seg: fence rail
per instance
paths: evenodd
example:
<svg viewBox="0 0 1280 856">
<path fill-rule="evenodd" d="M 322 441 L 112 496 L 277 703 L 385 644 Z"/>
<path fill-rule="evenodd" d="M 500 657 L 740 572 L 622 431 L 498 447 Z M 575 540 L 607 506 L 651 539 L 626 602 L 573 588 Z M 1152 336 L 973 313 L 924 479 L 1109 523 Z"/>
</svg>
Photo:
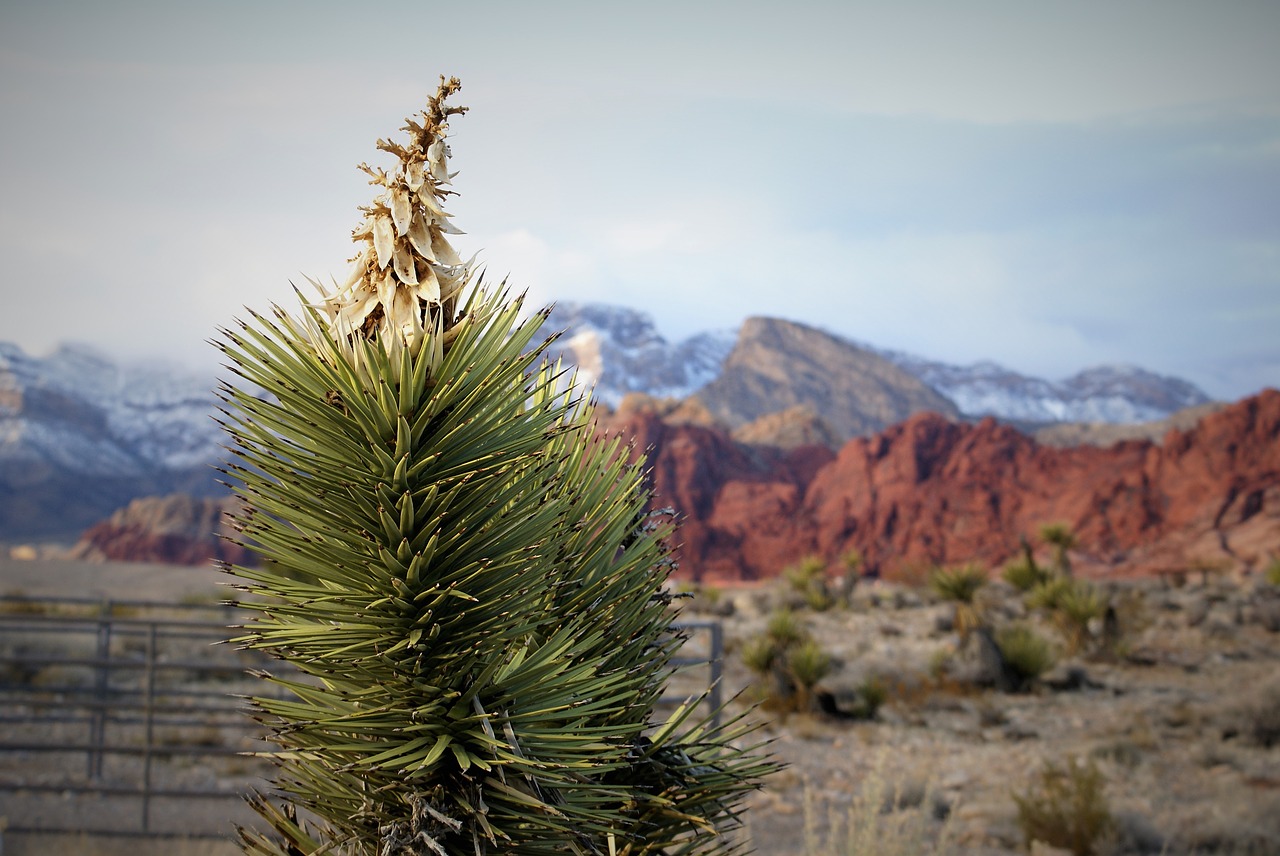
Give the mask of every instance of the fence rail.
<svg viewBox="0 0 1280 856">
<path fill-rule="evenodd" d="M 243 622 L 244 615 L 233 606 L 165 604 L 142 601 L 0 597 L 0 822 L 15 832 L 83 832 L 93 834 L 143 834 L 224 837 L 236 823 L 251 824 L 255 818 L 239 797 L 252 788 L 267 789 L 271 765 L 254 754 L 266 733 L 246 716 L 245 698 L 271 689 L 248 672 L 284 664 L 225 644 L 229 626 Z M 688 691 L 663 701 L 674 704 L 705 690 L 712 710 L 720 709 L 720 673 L 724 642 L 718 621 L 689 621 L 676 623 L 691 639 L 673 664 L 684 668 L 681 683 Z M 708 668 L 705 679 L 690 679 L 696 666 Z"/>
</svg>

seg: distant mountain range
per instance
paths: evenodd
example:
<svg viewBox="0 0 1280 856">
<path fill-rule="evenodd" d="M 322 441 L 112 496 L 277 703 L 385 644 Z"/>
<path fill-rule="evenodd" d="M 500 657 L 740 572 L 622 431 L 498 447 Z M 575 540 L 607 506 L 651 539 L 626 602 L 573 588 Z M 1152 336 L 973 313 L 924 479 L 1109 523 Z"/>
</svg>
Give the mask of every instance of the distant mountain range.
<svg viewBox="0 0 1280 856">
<path fill-rule="evenodd" d="M 665 401 L 669 419 L 722 426 L 744 441 L 769 443 L 784 435 L 838 446 L 849 438 L 878 432 L 923 410 L 953 418 L 991 416 L 1020 425 L 1084 420 L 1121 423 L 1164 418 L 1182 409 L 1208 402 L 1207 396 L 1185 381 L 1131 368 L 1096 367 L 1060 383 L 1027 377 L 986 362 L 962 368 L 863 345 L 779 318 L 750 318 L 735 332 L 705 332 L 673 344 L 661 336 L 647 314 L 619 307 L 560 303 L 544 329 L 566 331 L 553 348 L 578 367 L 582 379 L 594 382 L 596 399 L 615 409 L 630 395 Z M 11 344 L 0 343 L 0 539 L 69 537 L 139 496 L 178 492 L 205 496 L 219 493 L 210 465 L 223 457 L 221 432 L 214 420 L 213 379 L 160 364 L 126 367 L 84 346 L 64 346 L 47 358 L 33 358 Z"/>
<path fill-rule="evenodd" d="M 647 314 L 628 308 L 596 304 L 559 303 L 553 311 L 547 327 L 568 331 L 558 347 L 596 386 L 596 398 L 614 408 L 631 392 L 681 399 L 696 395 L 733 428 L 746 416 L 734 388 L 747 385 L 763 400 L 751 408 L 749 419 L 799 403 L 851 408 L 856 405 L 831 401 L 846 398 L 845 383 L 860 385 L 864 398 L 875 398 L 868 384 L 880 387 L 879 414 L 858 413 L 840 421 L 845 438 L 884 428 L 922 409 L 974 418 L 988 416 L 1019 424 L 1082 422 L 1122 424 L 1162 420 L 1183 409 L 1209 403 L 1209 397 L 1188 381 L 1129 366 L 1098 366 L 1058 382 L 1023 375 L 988 361 L 960 367 L 856 342 L 794 322 L 765 318 L 748 318 L 737 331 L 704 332 L 672 344 L 662 337 Z"/>
</svg>

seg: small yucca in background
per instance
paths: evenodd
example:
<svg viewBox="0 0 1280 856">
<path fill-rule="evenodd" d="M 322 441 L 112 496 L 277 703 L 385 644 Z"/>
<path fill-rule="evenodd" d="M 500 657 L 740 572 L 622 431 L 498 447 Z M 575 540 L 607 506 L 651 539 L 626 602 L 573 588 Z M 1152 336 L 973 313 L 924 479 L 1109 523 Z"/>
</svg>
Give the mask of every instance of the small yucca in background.
<svg viewBox="0 0 1280 856">
<path fill-rule="evenodd" d="M 223 335 L 231 370 L 248 382 L 223 390 L 236 461 L 229 469 L 249 507 L 237 522 L 263 566 L 231 568 L 257 611 L 237 641 L 268 652 L 294 667 L 265 677 L 272 689 L 252 702 L 277 744 L 277 796 L 250 799 L 271 830 L 241 830 L 242 848 L 252 854 L 618 854 L 731 852 L 738 799 L 775 766 L 739 743 L 745 732 L 738 719 L 718 728 L 687 705 L 665 720 L 655 712 L 679 640 L 662 586 L 670 569 L 664 526 L 651 525 L 639 467 L 627 463 L 626 448 L 594 439 L 586 411 L 532 346 L 544 315 L 520 322 L 520 301 L 484 289 L 449 245 L 447 121 L 463 109 L 445 105 L 460 84 L 444 80 L 424 112 L 406 124 L 407 143 L 378 142 L 397 161 L 392 171 L 362 167 L 381 190 L 354 236 L 359 249 L 349 278 L 294 314 L 278 309 Z"/>
</svg>

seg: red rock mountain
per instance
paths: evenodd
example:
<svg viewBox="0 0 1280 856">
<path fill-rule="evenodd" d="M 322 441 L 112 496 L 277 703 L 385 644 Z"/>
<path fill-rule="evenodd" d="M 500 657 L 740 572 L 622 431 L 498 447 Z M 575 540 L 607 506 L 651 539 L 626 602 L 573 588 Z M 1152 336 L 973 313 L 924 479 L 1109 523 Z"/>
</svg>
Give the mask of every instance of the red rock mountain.
<svg viewBox="0 0 1280 856">
<path fill-rule="evenodd" d="M 1082 549 L 1073 557 L 1078 571 L 1096 575 L 1150 573 L 1190 561 L 1255 567 L 1280 551 L 1280 392 L 1269 390 L 1205 417 L 1194 429 L 1169 431 L 1162 443 L 1129 440 L 1109 447 L 1051 448 L 991 419 L 970 426 L 933 414 L 919 414 L 873 437 L 852 439 L 837 454 L 817 445 L 786 451 L 738 444 L 709 428 L 666 424 L 654 413 L 634 412 L 608 426 L 652 448 L 652 484 L 657 505 L 672 505 L 683 515 L 680 556 L 683 576 L 734 581 L 769 577 L 800 557 L 815 553 L 835 565 L 851 547 L 862 551 L 868 571 L 891 574 L 914 565 L 975 562 L 994 567 L 1017 554 L 1020 536 L 1034 537 L 1042 523 L 1064 522 L 1076 533 Z"/>
<path fill-rule="evenodd" d="M 682 517 L 679 554 L 682 576 L 714 580 L 746 580 L 770 577 L 803 555 L 818 554 L 839 567 L 839 557 L 854 547 L 863 553 L 868 571 L 891 575 L 912 567 L 973 561 L 995 567 L 1018 553 L 1020 536 L 1033 537 L 1043 523 L 1063 522 L 1076 533 L 1081 547 L 1072 557 L 1077 571 L 1088 575 L 1145 574 L 1198 562 L 1255 568 L 1280 554 L 1280 391 L 1269 390 L 1210 414 L 1188 430 L 1170 430 L 1161 443 L 1134 439 L 1107 446 L 1052 447 L 991 420 L 969 425 L 926 412 L 873 436 L 851 440 L 836 453 L 822 443 L 785 448 L 737 442 L 719 428 L 675 419 L 660 409 L 629 405 L 602 422 L 604 430 L 634 437 L 636 449 L 650 448 L 654 506 L 674 506 Z M 87 532 L 83 549 L 109 558 L 198 563 L 214 556 L 239 562 L 212 533 L 220 527 L 217 504 L 185 499 L 140 500 Z"/>
<path fill-rule="evenodd" d="M 159 497 L 146 497 L 134 500 L 105 520 L 87 530 L 73 550 L 74 557 L 87 559 L 198 565 L 214 560 L 241 563 L 252 560 L 246 549 L 228 540 L 234 533 L 227 524 L 224 513 L 238 507 L 240 500 L 232 498 L 220 499 L 197 498 L 181 494 Z"/>
</svg>

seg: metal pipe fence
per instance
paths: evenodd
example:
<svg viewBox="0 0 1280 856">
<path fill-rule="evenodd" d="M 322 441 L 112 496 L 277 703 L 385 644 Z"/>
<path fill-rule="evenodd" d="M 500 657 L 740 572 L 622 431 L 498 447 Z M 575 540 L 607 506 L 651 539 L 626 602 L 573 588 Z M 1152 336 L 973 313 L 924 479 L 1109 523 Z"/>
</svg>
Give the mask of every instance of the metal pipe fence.
<svg viewBox="0 0 1280 856">
<path fill-rule="evenodd" d="M 251 789 L 269 789 L 270 763 L 253 753 L 264 750 L 264 730 L 248 718 L 244 698 L 272 690 L 249 671 L 288 667 L 261 654 L 221 644 L 245 617 L 235 606 L 166 604 L 126 600 L 45 599 L 0 596 L 0 818 L 13 832 L 69 832 L 220 837 L 231 835 L 234 823 L 252 824 L 255 817 L 239 797 Z M 718 621 L 687 621 L 676 624 L 690 638 L 674 664 L 683 668 L 682 695 L 664 700 L 673 704 L 705 692 L 712 711 L 719 710 L 723 635 Z M 699 666 L 707 669 L 705 678 L 690 677 Z"/>
</svg>

